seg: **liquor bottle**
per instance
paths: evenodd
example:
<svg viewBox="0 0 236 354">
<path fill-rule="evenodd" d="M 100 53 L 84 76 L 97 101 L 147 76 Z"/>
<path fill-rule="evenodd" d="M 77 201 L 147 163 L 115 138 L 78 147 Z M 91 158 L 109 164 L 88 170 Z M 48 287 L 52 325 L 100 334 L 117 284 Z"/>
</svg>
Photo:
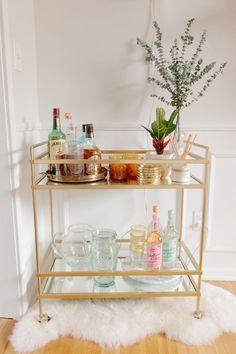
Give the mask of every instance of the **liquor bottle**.
<svg viewBox="0 0 236 354">
<path fill-rule="evenodd" d="M 74 139 L 74 129 L 72 119 L 72 114 L 71 112 L 67 112 L 65 113 L 66 127 L 66 131 L 65 129 L 66 136 L 66 140 L 69 141 Z"/>
<path fill-rule="evenodd" d="M 85 142 L 83 148 L 84 146 L 84 159 L 95 160 L 101 159 L 101 152 L 97 146 L 95 140 L 94 135 L 93 124 L 87 124 L 86 127 Z M 101 171 L 101 164 L 95 163 L 94 164 L 90 163 L 91 164 L 85 164 L 84 169 L 85 174 L 90 175 L 98 175 Z"/>
<path fill-rule="evenodd" d="M 79 143 L 82 145 L 84 145 L 86 140 L 86 128 L 87 124 L 83 124 L 82 127 L 82 133 L 79 139 Z"/>
<path fill-rule="evenodd" d="M 48 136 L 48 147 L 49 159 L 56 159 L 57 155 L 61 155 L 61 151 L 63 151 L 63 143 L 64 145 L 66 139 L 66 135 L 61 131 L 60 120 L 60 109 L 58 108 L 53 108 L 53 128 L 49 135 Z M 51 174 L 56 174 L 57 167 L 56 164 L 51 164 L 50 163 L 49 168 Z"/>
<path fill-rule="evenodd" d="M 162 235 L 163 229 L 163 228 L 160 222 L 160 216 L 158 212 L 159 209 L 157 205 L 153 205 L 152 210 L 152 215 L 156 214 L 157 216 L 157 226 L 159 233 L 161 233 Z M 148 226 L 147 235 L 151 235 L 150 234 L 152 230 L 153 224 L 153 219 L 149 224 Z"/>
<path fill-rule="evenodd" d="M 155 206 L 153 207 L 152 224 L 151 231 L 148 237 L 147 242 L 147 268 L 150 269 L 160 269 L 162 264 L 162 236 L 160 230 L 159 232 L 160 228 L 158 226 L 158 208 L 159 207 Z"/>
<path fill-rule="evenodd" d="M 175 267 L 177 255 L 177 240 L 178 236 L 174 226 L 174 214 L 173 210 L 168 210 L 168 223 L 163 233 L 163 266 L 166 268 L 170 268 Z"/>
</svg>

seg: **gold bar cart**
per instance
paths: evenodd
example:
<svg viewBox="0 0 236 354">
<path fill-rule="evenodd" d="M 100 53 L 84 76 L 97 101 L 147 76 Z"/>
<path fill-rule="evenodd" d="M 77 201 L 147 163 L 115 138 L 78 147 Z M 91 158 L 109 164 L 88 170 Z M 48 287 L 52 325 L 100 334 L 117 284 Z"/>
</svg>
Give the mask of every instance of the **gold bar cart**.
<svg viewBox="0 0 236 354">
<path fill-rule="evenodd" d="M 154 185 L 152 184 L 138 184 L 137 181 L 118 183 L 113 182 L 108 179 L 93 183 L 58 183 L 49 181 L 46 176 L 45 172 L 49 163 L 60 164 L 77 164 L 91 163 L 87 160 L 81 159 L 77 160 L 73 159 L 53 160 L 48 160 L 47 144 L 47 140 L 38 144 L 31 145 L 30 150 L 30 156 L 34 221 L 35 239 L 36 264 L 39 312 L 38 321 L 43 322 L 47 321 L 51 318 L 43 312 L 42 301 L 45 299 L 70 299 L 93 298 L 136 298 L 168 296 L 172 297 L 189 296 L 195 296 L 197 301 L 194 316 L 199 319 L 202 315 L 200 308 L 201 285 L 205 222 L 209 159 L 209 147 L 195 143 L 193 145 L 197 152 L 189 153 L 187 160 L 167 159 L 146 159 L 142 160 L 142 164 L 169 165 L 186 163 L 190 166 L 200 166 L 201 170 L 201 178 L 192 174 L 190 182 L 186 184 L 176 183 Z M 178 259 L 181 265 L 181 270 L 132 270 L 125 271 L 119 265 L 116 272 L 97 272 L 66 269 L 62 259 L 55 256 L 50 245 L 41 259 L 39 255 L 40 244 L 38 206 L 37 194 L 42 190 L 47 190 L 49 194 L 50 224 L 51 242 L 53 242 L 54 228 L 54 214 L 53 210 L 54 206 L 53 194 L 58 190 L 75 190 L 79 189 L 166 189 L 171 189 L 179 191 L 180 207 Z M 202 211 L 201 230 L 199 244 L 199 258 L 198 262 L 182 237 L 183 233 L 184 207 L 184 194 L 185 190 L 197 190 L 202 191 Z M 126 276 L 162 276 L 181 275 L 183 279 L 181 288 L 176 291 L 147 291 L 133 290 L 124 286 L 122 279 Z M 116 280 L 117 288 L 113 291 L 107 291 L 97 292 L 83 280 L 89 277 L 98 276 L 107 276 L 111 275 L 116 276 Z M 139 154 L 144 154 L 151 150 L 102 150 L 102 159 L 97 160 L 97 163 L 107 166 L 111 163 L 114 164 L 123 164 L 124 160 L 113 159 L 107 155 L 123 153 L 128 155 Z M 69 291 L 59 291 L 55 285 L 55 281 L 59 279 L 66 279 L 69 277 L 78 277 L 78 287 Z M 136 164 L 140 164 L 140 159 L 127 158 L 126 163 Z M 126 239 L 118 239 L 119 244 L 130 242 Z"/>
</svg>

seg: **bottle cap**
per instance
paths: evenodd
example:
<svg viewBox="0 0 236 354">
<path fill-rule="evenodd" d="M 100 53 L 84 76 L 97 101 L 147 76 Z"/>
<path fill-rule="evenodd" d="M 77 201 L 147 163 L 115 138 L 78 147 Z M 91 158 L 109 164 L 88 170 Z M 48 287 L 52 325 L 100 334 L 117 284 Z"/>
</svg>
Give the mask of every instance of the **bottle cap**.
<svg viewBox="0 0 236 354">
<path fill-rule="evenodd" d="M 65 115 L 65 119 L 72 119 L 72 113 L 70 112 L 66 112 Z"/>
<path fill-rule="evenodd" d="M 58 108 L 53 108 L 53 115 L 55 118 L 59 118 L 60 116 L 60 109 Z"/>
<path fill-rule="evenodd" d="M 85 133 L 86 132 L 86 128 L 87 124 L 83 124 L 82 127 L 82 132 Z"/>
<path fill-rule="evenodd" d="M 93 124 L 86 124 L 86 136 L 89 138 L 93 138 L 94 136 Z"/>
</svg>

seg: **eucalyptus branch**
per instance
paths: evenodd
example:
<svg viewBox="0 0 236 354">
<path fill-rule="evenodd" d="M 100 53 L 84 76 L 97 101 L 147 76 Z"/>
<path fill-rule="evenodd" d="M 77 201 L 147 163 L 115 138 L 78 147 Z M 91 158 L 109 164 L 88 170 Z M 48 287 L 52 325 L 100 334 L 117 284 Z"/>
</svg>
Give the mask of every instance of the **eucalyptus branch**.
<svg viewBox="0 0 236 354">
<path fill-rule="evenodd" d="M 157 87 L 159 87 L 168 93 L 168 97 L 154 94 L 152 96 L 165 103 L 174 107 L 177 107 L 178 111 L 183 107 L 186 107 L 190 105 L 203 95 L 206 90 L 210 85 L 224 69 L 227 63 L 220 64 L 218 68 L 207 80 L 200 91 L 195 94 L 193 89 L 195 84 L 202 79 L 216 67 L 216 62 L 214 61 L 206 65 L 203 65 L 203 59 L 199 57 L 203 49 L 204 44 L 206 40 L 206 32 L 204 31 L 201 36 L 196 48 L 194 52 L 190 58 L 187 57 L 187 48 L 194 43 L 194 38 L 190 32 L 194 19 L 189 19 L 184 32 L 181 37 L 182 45 L 180 50 L 177 39 L 175 39 L 169 51 L 169 58 L 165 57 L 162 39 L 162 34 L 159 26 L 156 21 L 152 24 L 154 25 L 156 38 L 152 46 L 138 38 L 136 43 L 144 49 L 147 55 L 147 61 L 151 61 L 156 68 L 156 77 L 148 77 L 148 83 L 155 83 Z"/>
</svg>

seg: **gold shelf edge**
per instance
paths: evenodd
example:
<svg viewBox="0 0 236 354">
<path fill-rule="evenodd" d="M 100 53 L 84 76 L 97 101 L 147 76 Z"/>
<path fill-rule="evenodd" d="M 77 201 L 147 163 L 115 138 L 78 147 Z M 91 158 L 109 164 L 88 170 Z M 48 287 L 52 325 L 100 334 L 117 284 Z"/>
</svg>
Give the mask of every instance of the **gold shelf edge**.
<svg viewBox="0 0 236 354">
<path fill-rule="evenodd" d="M 193 296 L 197 296 L 201 295 L 197 292 L 192 291 L 186 292 L 188 291 L 184 292 L 137 292 L 117 293 L 119 292 L 113 293 L 69 293 L 71 294 L 63 293 L 59 294 L 45 293 L 39 296 L 40 299 L 72 299 L 93 298 L 135 298 L 156 297 L 178 297 Z"/>
</svg>

